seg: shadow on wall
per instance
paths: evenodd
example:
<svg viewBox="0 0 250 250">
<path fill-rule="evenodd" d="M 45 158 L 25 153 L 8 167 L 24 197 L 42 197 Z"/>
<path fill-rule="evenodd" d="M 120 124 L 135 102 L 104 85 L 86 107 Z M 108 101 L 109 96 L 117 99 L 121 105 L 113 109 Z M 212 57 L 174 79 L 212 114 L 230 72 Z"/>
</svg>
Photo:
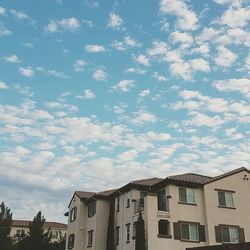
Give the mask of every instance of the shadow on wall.
<svg viewBox="0 0 250 250">
<path fill-rule="evenodd" d="M 186 248 L 186 250 L 250 250 L 250 242 L 246 243 L 235 244 L 225 245 L 221 245 L 200 247 Z"/>
</svg>

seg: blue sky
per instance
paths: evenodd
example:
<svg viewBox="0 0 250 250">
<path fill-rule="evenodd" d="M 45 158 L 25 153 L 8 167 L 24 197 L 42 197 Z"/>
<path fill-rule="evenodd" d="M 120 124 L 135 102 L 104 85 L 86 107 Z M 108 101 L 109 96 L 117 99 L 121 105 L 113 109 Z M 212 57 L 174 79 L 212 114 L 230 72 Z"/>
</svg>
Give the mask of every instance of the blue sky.
<svg viewBox="0 0 250 250">
<path fill-rule="evenodd" d="M 250 115 L 250 51 L 250 2 L 242 0 L 185 1 L 181 0 L 138 1 L 52 0 L 35 1 L 27 0 L 16 1 L 2 0 L 0 7 L 0 180 L 1 199 L 13 210 L 14 218 L 30 219 L 41 209 L 48 220 L 66 221 L 63 215 L 74 190 L 98 191 L 123 185 L 131 180 L 156 176 L 161 177 L 186 172 L 194 172 L 213 176 L 237 167 L 250 167 L 250 133 L 249 129 Z"/>
</svg>

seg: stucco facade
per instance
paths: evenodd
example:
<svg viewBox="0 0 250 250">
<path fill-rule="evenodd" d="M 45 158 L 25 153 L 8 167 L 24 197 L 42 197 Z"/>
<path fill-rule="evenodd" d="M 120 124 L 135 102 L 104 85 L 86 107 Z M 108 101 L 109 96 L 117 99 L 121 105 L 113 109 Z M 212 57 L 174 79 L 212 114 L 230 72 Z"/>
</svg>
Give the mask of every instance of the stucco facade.
<svg viewBox="0 0 250 250">
<path fill-rule="evenodd" d="M 66 249 L 81 250 L 105 250 L 110 209 L 110 202 L 114 200 L 114 222 L 113 226 L 114 232 L 114 244 L 116 250 L 135 250 L 135 229 L 140 209 L 145 223 L 146 250 L 161 250 L 165 249 L 184 250 L 189 247 L 207 246 L 217 244 L 250 241 L 250 170 L 241 168 L 216 177 L 211 177 L 192 174 L 186 174 L 168 177 L 164 179 L 154 178 L 132 182 L 118 189 L 99 193 L 79 192 L 75 193 L 69 205 L 69 214 L 68 233 Z M 72 210 L 77 207 L 77 214 L 72 222 Z"/>
</svg>

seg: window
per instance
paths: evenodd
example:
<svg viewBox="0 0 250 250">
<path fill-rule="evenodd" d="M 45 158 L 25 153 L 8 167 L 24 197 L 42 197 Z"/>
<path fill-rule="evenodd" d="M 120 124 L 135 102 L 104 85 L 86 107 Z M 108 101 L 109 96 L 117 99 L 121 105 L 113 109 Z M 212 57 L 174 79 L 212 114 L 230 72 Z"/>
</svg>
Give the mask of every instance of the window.
<svg viewBox="0 0 250 250">
<path fill-rule="evenodd" d="M 195 193 L 193 188 L 189 188 L 179 187 L 179 200 L 181 203 L 194 204 L 195 204 Z"/>
<path fill-rule="evenodd" d="M 199 235 L 198 228 L 198 224 L 190 224 L 186 223 L 182 223 L 180 224 L 181 230 L 181 240 L 195 241 L 199 241 Z"/>
<path fill-rule="evenodd" d="M 136 227 L 137 221 L 133 223 L 133 237 L 131 238 L 135 239 L 136 237 Z"/>
<path fill-rule="evenodd" d="M 86 246 L 91 247 L 93 243 L 93 232 L 95 231 L 91 230 L 89 231 L 88 232 L 88 240 L 87 244 L 89 244 Z"/>
<path fill-rule="evenodd" d="M 221 230 L 222 240 L 223 243 L 239 243 L 239 234 L 238 227 L 230 226 L 221 226 Z"/>
<path fill-rule="evenodd" d="M 93 217 L 96 213 L 96 201 L 93 202 L 88 205 L 88 217 Z"/>
<path fill-rule="evenodd" d="M 140 207 L 144 207 L 144 198 L 147 194 L 148 193 L 144 191 L 140 191 Z"/>
<path fill-rule="evenodd" d="M 130 200 L 131 196 L 130 198 L 130 192 L 128 192 L 127 195 L 127 202 L 126 207 L 129 208 L 130 206 Z"/>
<path fill-rule="evenodd" d="M 166 191 L 165 189 L 158 192 L 158 210 L 161 211 L 167 211 L 169 210 L 168 206 L 168 202 L 166 196 Z"/>
<path fill-rule="evenodd" d="M 116 245 L 119 245 L 119 235 L 120 227 L 116 227 L 116 232 L 115 236 L 116 234 L 115 241 Z"/>
<path fill-rule="evenodd" d="M 25 232 L 22 228 L 22 230 L 16 230 L 16 237 L 24 237 L 25 236 Z"/>
<path fill-rule="evenodd" d="M 59 234 L 58 231 L 56 231 L 52 230 L 51 233 L 51 239 L 58 239 Z"/>
<path fill-rule="evenodd" d="M 130 225 L 132 224 L 129 223 L 127 224 L 126 225 L 126 243 L 129 243 L 130 241 Z"/>
<path fill-rule="evenodd" d="M 74 234 L 70 234 L 68 240 L 68 249 L 70 249 L 74 248 L 74 244 L 75 236 Z"/>
<path fill-rule="evenodd" d="M 168 220 L 159 220 L 158 223 L 158 236 L 170 236 L 170 224 Z"/>
<path fill-rule="evenodd" d="M 120 197 L 117 198 L 117 203 L 116 212 L 119 212 L 120 210 Z"/>
<path fill-rule="evenodd" d="M 233 192 L 225 191 L 218 191 L 218 196 L 219 206 L 226 207 L 234 208 L 232 207 L 234 207 L 233 196 Z"/>
<path fill-rule="evenodd" d="M 70 222 L 74 222 L 76 219 L 77 211 L 77 207 L 75 207 L 71 209 L 70 214 Z"/>
</svg>

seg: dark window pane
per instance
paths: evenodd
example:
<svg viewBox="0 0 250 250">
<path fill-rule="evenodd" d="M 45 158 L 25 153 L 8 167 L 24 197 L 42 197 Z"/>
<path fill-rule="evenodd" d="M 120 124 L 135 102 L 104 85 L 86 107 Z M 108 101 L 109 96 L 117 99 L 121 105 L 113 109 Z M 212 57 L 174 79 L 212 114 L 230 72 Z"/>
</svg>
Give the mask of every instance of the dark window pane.
<svg viewBox="0 0 250 250">
<path fill-rule="evenodd" d="M 222 206 L 226 206 L 226 203 L 225 192 L 223 192 L 219 191 L 218 193 L 219 205 Z"/>
<path fill-rule="evenodd" d="M 189 240 L 189 225 L 187 224 L 181 224 L 181 239 L 184 239 Z"/>
<path fill-rule="evenodd" d="M 169 222 L 166 220 L 159 220 L 158 224 L 159 234 L 168 235 L 169 235 L 168 229 L 169 227 Z"/>
<path fill-rule="evenodd" d="M 183 202 L 187 202 L 186 192 L 186 188 L 179 188 L 179 201 Z"/>
<path fill-rule="evenodd" d="M 230 242 L 230 238 L 229 229 L 230 228 L 224 227 L 221 228 L 222 236 L 222 241 L 225 242 Z"/>
</svg>

